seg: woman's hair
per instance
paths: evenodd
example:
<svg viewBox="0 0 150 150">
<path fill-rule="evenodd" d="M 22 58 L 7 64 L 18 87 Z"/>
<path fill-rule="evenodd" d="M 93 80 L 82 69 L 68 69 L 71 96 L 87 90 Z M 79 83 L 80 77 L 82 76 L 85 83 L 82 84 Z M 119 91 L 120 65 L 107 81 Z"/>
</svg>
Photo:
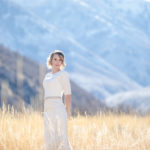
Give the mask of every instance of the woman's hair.
<svg viewBox="0 0 150 150">
<path fill-rule="evenodd" d="M 54 50 L 54 51 L 50 53 L 47 59 L 47 67 L 50 68 L 51 68 L 53 56 L 56 54 L 59 56 L 61 61 L 62 61 L 62 65 L 61 65 L 60 69 L 62 69 L 66 66 L 64 53 L 60 50 Z"/>
</svg>

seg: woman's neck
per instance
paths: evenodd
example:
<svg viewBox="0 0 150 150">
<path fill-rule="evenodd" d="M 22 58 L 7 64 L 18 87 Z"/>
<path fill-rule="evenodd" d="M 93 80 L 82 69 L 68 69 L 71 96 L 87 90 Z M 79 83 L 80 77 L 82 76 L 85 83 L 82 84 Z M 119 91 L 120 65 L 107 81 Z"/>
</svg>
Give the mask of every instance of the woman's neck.
<svg viewBox="0 0 150 150">
<path fill-rule="evenodd" d="M 52 73 L 55 73 L 61 71 L 60 69 L 52 69 Z"/>
</svg>

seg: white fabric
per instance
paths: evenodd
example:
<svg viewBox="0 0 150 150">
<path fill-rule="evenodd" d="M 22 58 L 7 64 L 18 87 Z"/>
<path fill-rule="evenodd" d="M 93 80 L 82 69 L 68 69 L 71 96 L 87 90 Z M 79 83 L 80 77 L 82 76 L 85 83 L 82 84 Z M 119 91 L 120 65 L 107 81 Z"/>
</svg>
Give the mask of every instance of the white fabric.
<svg viewBox="0 0 150 150">
<path fill-rule="evenodd" d="M 65 94 L 63 95 L 71 94 L 71 89 L 70 85 L 69 76 L 67 72 L 63 70 L 58 72 L 57 72 L 53 74 L 52 73 L 48 73 L 46 74 L 44 80 L 43 79 L 44 95 L 45 99 L 46 97 L 57 96 L 62 97 L 63 93 Z"/>
<path fill-rule="evenodd" d="M 60 71 L 55 74 L 49 74 L 51 73 L 46 74 L 43 84 L 45 92 L 45 98 L 47 98 L 47 99 L 44 100 L 44 148 L 47 150 L 72 150 L 72 148 L 70 144 L 69 143 L 67 133 L 67 113 L 64 105 L 61 98 L 56 98 L 54 99 L 50 98 L 48 99 L 47 97 L 52 96 L 61 96 L 64 91 L 65 94 L 71 94 L 70 82 L 68 77 L 68 73 L 64 71 Z"/>
</svg>

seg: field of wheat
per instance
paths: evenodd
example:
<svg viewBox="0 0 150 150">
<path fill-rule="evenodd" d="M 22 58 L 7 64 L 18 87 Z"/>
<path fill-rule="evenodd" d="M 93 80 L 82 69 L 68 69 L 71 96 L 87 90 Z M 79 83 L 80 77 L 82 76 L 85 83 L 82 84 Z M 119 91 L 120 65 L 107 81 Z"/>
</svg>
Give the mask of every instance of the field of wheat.
<svg viewBox="0 0 150 150">
<path fill-rule="evenodd" d="M 69 140 L 74 150 L 150 150 L 150 116 L 142 116 L 144 117 L 133 115 L 117 115 L 109 113 L 110 114 L 100 114 L 96 116 L 81 116 L 79 115 L 75 117 L 71 117 L 68 122 L 68 132 Z M 7 110 L 4 106 L 0 111 L 0 150 L 41 150 L 42 145 L 43 141 L 43 115 L 39 112 L 26 110 L 22 113 L 18 113 L 13 109 Z"/>
</svg>

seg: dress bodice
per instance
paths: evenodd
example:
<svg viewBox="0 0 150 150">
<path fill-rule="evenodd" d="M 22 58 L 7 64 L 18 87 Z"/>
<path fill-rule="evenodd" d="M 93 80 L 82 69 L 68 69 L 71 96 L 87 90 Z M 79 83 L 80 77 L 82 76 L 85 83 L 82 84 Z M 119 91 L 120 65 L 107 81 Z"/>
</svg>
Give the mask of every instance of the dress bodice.
<svg viewBox="0 0 150 150">
<path fill-rule="evenodd" d="M 68 72 L 67 72 L 63 70 L 62 70 L 58 72 L 51 74 L 53 73 L 47 73 L 44 78 L 43 82 L 44 92 L 44 96 L 45 98 L 48 97 L 58 96 L 62 97 L 62 96 L 64 92 L 64 96 L 65 95 L 71 94 L 71 88 L 70 83 L 69 76 Z"/>
</svg>

